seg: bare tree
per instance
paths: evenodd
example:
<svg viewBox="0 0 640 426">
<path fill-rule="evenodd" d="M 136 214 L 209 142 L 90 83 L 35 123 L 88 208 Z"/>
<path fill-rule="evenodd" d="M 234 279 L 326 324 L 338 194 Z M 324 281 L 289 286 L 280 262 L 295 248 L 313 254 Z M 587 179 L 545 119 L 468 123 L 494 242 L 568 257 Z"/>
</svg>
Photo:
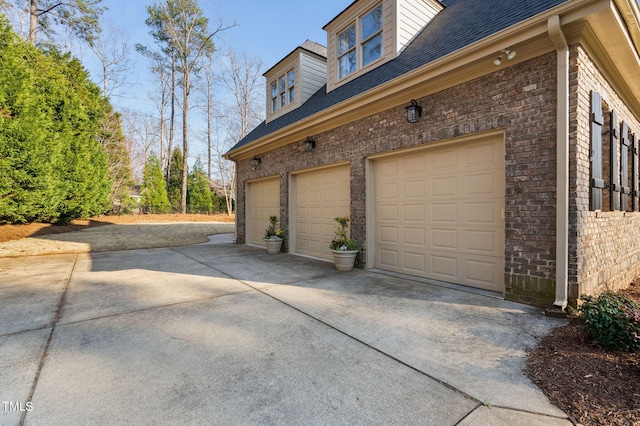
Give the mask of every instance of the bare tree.
<svg viewBox="0 0 640 426">
<path fill-rule="evenodd" d="M 157 102 L 159 117 L 158 130 L 159 128 L 160 150 L 160 163 L 165 171 L 165 179 L 168 183 L 169 179 L 171 156 L 173 145 L 175 117 L 175 89 L 176 85 L 175 72 L 175 57 L 170 47 L 162 53 L 153 51 L 146 47 L 140 44 L 135 44 L 136 51 L 151 60 L 151 72 L 157 76 L 160 89 L 159 93 L 160 99 L 158 100 L 155 93 L 149 97 Z M 165 152 L 164 143 L 167 138 L 166 131 L 166 110 L 170 105 L 169 120 L 168 147 Z"/>
<path fill-rule="evenodd" d="M 179 72 L 181 77 L 180 82 L 182 90 L 182 131 L 183 153 L 184 157 L 181 202 L 181 212 L 186 214 L 186 200 L 188 168 L 189 146 L 188 118 L 189 114 L 189 99 L 191 88 L 191 77 L 196 71 L 201 56 L 214 51 L 213 37 L 234 25 L 225 26 L 220 20 L 212 33 L 208 28 L 209 20 L 205 17 L 196 0 L 167 0 L 164 4 L 148 7 L 149 18 L 146 23 L 155 30 L 151 33 L 156 40 L 166 46 L 171 46 L 176 58 Z"/>
<path fill-rule="evenodd" d="M 114 27 L 108 27 L 107 31 L 104 32 L 97 38 L 89 44 L 89 48 L 94 52 L 99 61 L 101 66 L 103 93 L 103 97 L 112 97 L 118 90 L 127 86 L 127 75 L 131 67 L 130 50 L 126 35 L 122 29 Z"/>
<path fill-rule="evenodd" d="M 233 122 L 237 125 L 232 127 L 230 135 L 233 140 L 238 141 L 243 138 L 264 119 L 264 82 L 262 76 L 262 59 L 245 54 L 238 55 L 231 49 L 226 56 L 227 61 L 223 64 L 221 79 L 233 96 L 234 102 L 232 107 L 233 115 Z"/>
<path fill-rule="evenodd" d="M 202 58 L 201 84 L 199 88 L 204 98 L 204 103 L 202 107 L 206 120 L 207 127 L 206 132 L 207 158 L 207 174 L 210 182 L 212 178 L 212 147 L 213 119 L 223 118 L 218 111 L 214 111 L 214 89 L 217 79 L 214 57 L 211 55 L 204 55 Z"/>
<path fill-rule="evenodd" d="M 129 110 L 125 110 L 122 115 L 123 132 L 125 136 L 126 145 L 131 157 L 131 167 L 134 178 L 139 181 L 142 177 L 145 163 L 151 151 L 155 151 L 159 142 L 159 134 L 157 124 L 157 117 Z"/>
<path fill-rule="evenodd" d="M 233 204 L 233 194 L 235 194 L 235 164 L 221 157 L 232 145 L 243 138 L 264 119 L 264 84 L 261 70 L 263 66 L 260 59 L 246 54 L 238 55 L 232 50 L 230 50 L 223 65 L 221 79 L 232 95 L 233 103 L 227 107 L 227 121 L 226 138 L 219 139 L 216 145 L 217 171 L 222 181 L 227 201 L 227 209 L 231 215 Z"/>
</svg>

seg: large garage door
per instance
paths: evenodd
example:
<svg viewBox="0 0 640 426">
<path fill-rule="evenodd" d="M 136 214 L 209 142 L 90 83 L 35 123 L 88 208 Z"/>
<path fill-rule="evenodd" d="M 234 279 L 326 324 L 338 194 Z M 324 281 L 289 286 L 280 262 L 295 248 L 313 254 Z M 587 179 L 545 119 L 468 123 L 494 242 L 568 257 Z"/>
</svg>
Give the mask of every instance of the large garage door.
<svg viewBox="0 0 640 426">
<path fill-rule="evenodd" d="M 247 241 L 253 244 L 264 245 L 263 237 L 265 231 L 269 224 L 269 216 L 276 215 L 280 220 L 280 179 L 276 178 L 248 183 L 247 188 L 247 209 L 248 213 L 247 224 Z"/>
<path fill-rule="evenodd" d="M 334 236 L 336 217 L 349 215 L 350 209 L 350 176 L 349 165 L 327 168 L 315 171 L 306 172 L 295 175 L 295 224 L 296 236 L 295 249 L 296 253 L 322 258 L 331 259 L 331 253 L 329 249 L 329 245 Z"/>
<path fill-rule="evenodd" d="M 496 291 L 504 291 L 504 227 L 503 220 L 505 171 L 503 143 L 501 137 L 472 142 L 460 143 L 375 161 L 375 201 L 376 211 L 375 266 L 378 268 Z"/>
</svg>

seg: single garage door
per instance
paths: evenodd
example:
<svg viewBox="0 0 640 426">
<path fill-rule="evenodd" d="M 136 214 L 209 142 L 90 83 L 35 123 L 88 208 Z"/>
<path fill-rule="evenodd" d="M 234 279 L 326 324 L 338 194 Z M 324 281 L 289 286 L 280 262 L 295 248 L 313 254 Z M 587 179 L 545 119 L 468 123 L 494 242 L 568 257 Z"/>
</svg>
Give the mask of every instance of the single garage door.
<svg viewBox="0 0 640 426">
<path fill-rule="evenodd" d="M 269 225 L 269 216 L 276 215 L 280 220 L 280 179 L 278 177 L 270 179 L 247 183 L 247 193 L 246 197 L 248 202 L 247 209 L 248 215 L 246 232 L 248 237 L 247 241 L 253 244 L 265 245 L 263 239 L 265 231 Z"/>
<path fill-rule="evenodd" d="M 295 252 L 301 254 L 322 258 L 332 259 L 329 245 L 333 238 L 336 226 L 335 217 L 348 216 L 350 211 L 350 177 L 349 164 L 341 166 L 326 168 L 314 171 L 300 173 L 294 176 L 295 194 Z"/>
<path fill-rule="evenodd" d="M 504 185 L 505 175 L 503 142 L 501 136 L 470 142 L 462 142 L 378 160 L 374 162 L 376 227 L 375 267 L 383 269 L 501 292 L 504 288 Z"/>
</svg>

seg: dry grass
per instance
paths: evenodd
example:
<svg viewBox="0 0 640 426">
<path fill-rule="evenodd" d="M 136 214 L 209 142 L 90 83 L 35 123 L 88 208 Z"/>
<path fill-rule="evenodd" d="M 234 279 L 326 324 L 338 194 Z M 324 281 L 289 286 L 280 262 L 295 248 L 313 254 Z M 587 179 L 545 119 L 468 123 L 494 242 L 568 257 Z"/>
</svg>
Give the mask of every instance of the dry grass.
<svg viewBox="0 0 640 426">
<path fill-rule="evenodd" d="M 67 225 L 55 225 L 40 223 L 36 223 L 13 225 L 0 225 L 0 242 L 4 242 L 37 236 L 65 233 L 85 229 L 91 227 L 112 224 L 132 224 L 155 223 L 198 222 L 234 222 L 235 217 L 224 214 L 207 215 L 199 214 L 166 214 L 162 215 L 146 214 L 144 215 L 100 216 L 85 220 L 75 220 Z"/>
</svg>

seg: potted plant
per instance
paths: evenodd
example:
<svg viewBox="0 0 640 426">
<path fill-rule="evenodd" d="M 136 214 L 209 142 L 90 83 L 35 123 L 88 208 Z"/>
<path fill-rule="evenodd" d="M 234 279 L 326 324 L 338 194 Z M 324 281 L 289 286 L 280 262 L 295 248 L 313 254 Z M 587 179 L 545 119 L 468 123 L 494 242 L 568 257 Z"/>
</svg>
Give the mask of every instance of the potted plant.
<svg viewBox="0 0 640 426">
<path fill-rule="evenodd" d="M 285 233 L 285 231 L 277 226 L 278 222 L 278 217 L 274 215 L 269 218 L 270 223 L 265 232 L 264 239 L 268 254 L 275 254 L 280 253 Z"/>
<path fill-rule="evenodd" d="M 334 218 L 338 224 L 335 233 L 335 237 L 330 244 L 330 248 L 333 254 L 335 266 L 338 271 L 349 271 L 353 269 L 356 257 L 359 251 L 359 243 L 354 239 L 349 237 L 347 233 L 349 220 L 349 216 L 343 217 Z"/>
</svg>

